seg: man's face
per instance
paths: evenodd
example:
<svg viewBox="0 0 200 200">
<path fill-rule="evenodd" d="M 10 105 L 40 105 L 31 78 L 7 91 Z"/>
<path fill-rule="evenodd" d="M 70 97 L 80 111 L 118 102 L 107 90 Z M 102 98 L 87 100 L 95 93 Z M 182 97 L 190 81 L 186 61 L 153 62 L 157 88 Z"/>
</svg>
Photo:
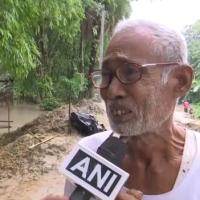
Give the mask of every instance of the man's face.
<svg viewBox="0 0 200 200">
<path fill-rule="evenodd" d="M 166 121 L 173 112 L 173 106 L 168 87 L 161 84 L 162 67 L 155 68 L 150 70 L 147 68 L 142 75 L 142 78 L 137 82 L 132 84 L 124 85 L 114 76 L 111 81 L 108 87 L 101 89 L 101 95 L 105 102 L 108 116 L 112 129 L 122 135 L 138 135 L 146 132 L 150 132 L 154 131 Z M 113 38 L 108 48 L 106 56 L 108 58 L 106 62 L 103 63 L 102 70 L 107 73 L 111 72 L 113 74 L 117 68 L 124 66 L 124 62 L 134 61 L 141 64 L 152 63 L 158 63 L 163 61 L 162 59 L 153 55 L 151 50 L 149 47 L 151 40 L 143 35 L 137 34 L 133 36 L 131 32 L 127 32 L 125 33 L 120 33 Z"/>
</svg>

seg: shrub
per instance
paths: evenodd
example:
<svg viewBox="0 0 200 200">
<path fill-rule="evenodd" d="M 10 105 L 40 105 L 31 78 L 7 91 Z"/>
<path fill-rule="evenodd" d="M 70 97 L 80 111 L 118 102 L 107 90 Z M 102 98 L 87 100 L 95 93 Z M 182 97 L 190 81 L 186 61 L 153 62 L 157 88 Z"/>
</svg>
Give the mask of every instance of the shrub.
<svg viewBox="0 0 200 200">
<path fill-rule="evenodd" d="M 50 111 L 56 108 L 60 105 L 59 101 L 54 97 L 53 96 L 51 97 L 45 98 L 44 101 L 43 99 L 40 105 L 40 106 L 43 110 Z"/>
<path fill-rule="evenodd" d="M 193 107 L 193 111 L 195 118 L 200 118 L 200 103 L 196 104 L 194 104 Z"/>
</svg>

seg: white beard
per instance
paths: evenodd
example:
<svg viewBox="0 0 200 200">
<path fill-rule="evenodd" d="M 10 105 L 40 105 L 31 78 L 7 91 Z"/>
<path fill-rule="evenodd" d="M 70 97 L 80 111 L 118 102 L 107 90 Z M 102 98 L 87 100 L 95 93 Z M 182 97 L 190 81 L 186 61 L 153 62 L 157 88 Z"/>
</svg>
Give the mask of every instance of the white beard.
<svg viewBox="0 0 200 200">
<path fill-rule="evenodd" d="M 135 113 L 136 113 L 137 118 L 135 118 L 126 122 L 118 123 L 117 124 L 113 122 L 110 116 L 109 109 L 107 109 L 107 113 L 111 127 L 113 130 L 121 135 L 128 136 L 133 136 L 140 135 L 147 132 L 157 132 L 157 131 L 163 124 L 165 122 L 172 116 L 174 108 L 173 105 L 169 105 L 163 98 L 162 94 L 157 90 L 157 92 L 156 93 L 154 89 L 154 95 L 148 96 L 148 98 L 144 103 L 144 104 L 139 111 L 139 108 L 134 101 L 131 106 L 131 110 Z"/>
</svg>

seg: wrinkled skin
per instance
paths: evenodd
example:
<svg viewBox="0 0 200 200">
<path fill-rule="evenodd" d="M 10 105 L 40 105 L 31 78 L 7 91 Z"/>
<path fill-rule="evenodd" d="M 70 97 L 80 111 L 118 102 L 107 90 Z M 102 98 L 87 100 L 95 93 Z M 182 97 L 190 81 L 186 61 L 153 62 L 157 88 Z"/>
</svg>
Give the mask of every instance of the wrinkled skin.
<svg viewBox="0 0 200 200">
<path fill-rule="evenodd" d="M 107 114 L 112 128 L 115 131 L 125 135 L 136 135 L 144 133 L 148 131 L 150 132 L 154 131 L 158 128 L 172 116 L 174 108 L 176 102 L 175 99 L 170 98 L 170 92 L 167 87 L 160 84 L 162 68 L 157 68 L 148 70 L 143 74 L 142 79 L 135 83 L 127 85 L 122 85 L 116 77 L 113 78 L 108 88 L 101 89 L 101 95 L 105 102 L 107 110 Z M 118 61 L 121 57 L 125 57 L 129 61 L 135 61 L 142 64 L 164 62 L 161 58 L 152 55 L 151 51 L 147 45 L 150 39 L 145 40 L 141 38 L 143 36 L 136 34 L 134 38 L 131 33 L 124 32 L 124 33 L 117 35 L 113 38 L 107 51 L 108 62 L 102 68 L 108 71 L 114 71 L 119 66 Z M 120 116 L 119 112 L 123 113 Z"/>
</svg>

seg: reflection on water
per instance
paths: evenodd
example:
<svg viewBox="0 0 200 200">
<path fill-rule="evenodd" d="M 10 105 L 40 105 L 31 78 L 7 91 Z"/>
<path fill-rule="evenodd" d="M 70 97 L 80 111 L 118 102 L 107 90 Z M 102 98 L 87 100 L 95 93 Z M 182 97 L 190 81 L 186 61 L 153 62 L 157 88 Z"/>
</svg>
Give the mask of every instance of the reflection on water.
<svg viewBox="0 0 200 200">
<path fill-rule="evenodd" d="M 12 127 L 10 131 L 15 130 L 20 127 L 36 118 L 41 114 L 44 112 L 42 111 L 41 111 L 37 105 L 23 104 L 18 104 L 20 105 L 15 105 L 11 106 L 10 111 L 10 120 L 14 122 L 11 123 Z M 8 111 L 6 106 L 0 105 L 0 121 L 3 120 L 7 120 L 8 118 Z M 7 129 L 0 129 L 0 134 L 8 131 L 7 130 Z M 7 125 L 7 123 L 0 123 L 0 126 Z"/>
</svg>

